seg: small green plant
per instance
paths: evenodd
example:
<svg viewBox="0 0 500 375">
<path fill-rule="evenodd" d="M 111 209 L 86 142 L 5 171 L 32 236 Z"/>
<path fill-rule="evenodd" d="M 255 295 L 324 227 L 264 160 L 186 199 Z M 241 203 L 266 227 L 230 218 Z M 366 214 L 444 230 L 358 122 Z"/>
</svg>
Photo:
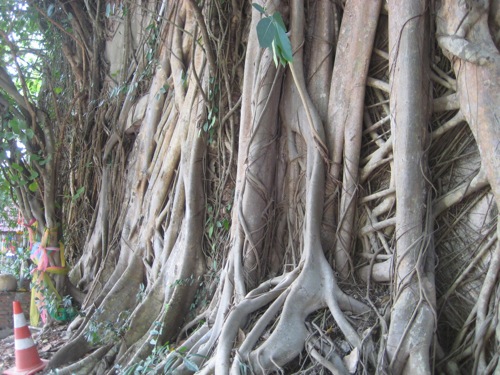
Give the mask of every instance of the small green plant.
<svg viewBox="0 0 500 375">
<path fill-rule="evenodd" d="M 207 215 L 208 217 L 205 224 L 206 232 L 209 239 L 213 239 L 216 229 L 223 230 L 227 232 L 229 231 L 231 225 L 229 216 L 230 208 L 226 211 L 226 217 L 221 218 L 219 217 L 216 218 L 217 213 L 213 211 L 214 209 L 211 205 L 207 205 Z M 229 208 L 232 205 L 228 205 Z"/>
<path fill-rule="evenodd" d="M 97 308 L 91 317 L 84 335 L 85 339 L 92 345 L 100 345 L 116 341 L 121 338 L 122 338 L 129 328 L 129 323 L 130 311 L 121 311 L 114 323 L 108 320 L 100 321 L 100 317 L 103 311 L 101 308 Z"/>
<path fill-rule="evenodd" d="M 102 308 L 97 308 L 91 318 L 87 326 L 87 328 L 84 334 L 84 336 L 87 342 L 88 342 L 92 345 L 96 345 L 102 342 L 101 335 L 99 331 L 100 327 L 100 323 L 98 323 L 97 319 L 98 319 L 102 312 Z"/>
<path fill-rule="evenodd" d="M 183 363 L 188 370 L 195 372 L 199 371 L 199 366 L 191 359 L 194 357 L 204 357 L 198 354 L 186 354 L 187 350 L 185 347 L 181 347 L 170 353 L 172 354 L 172 360 L 170 365 L 168 360 L 163 370 L 168 372 L 166 373 L 171 373 L 170 368 L 176 359 L 182 359 Z"/>
<path fill-rule="evenodd" d="M 207 110 L 207 119 L 201 127 L 200 133 L 202 129 L 208 136 L 208 140 L 209 144 L 214 143 L 215 139 L 215 132 L 217 127 L 218 121 L 218 117 L 219 109 L 216 104 L 217 102 L 216 97 L 219 93 L 219 86 L 215 77 L 209 77 L 209 85 L 207 99 L 210 104 Z"/>
<path fill-rule="evenodd" d="M 191 286 L 195 282 L 194 275 L 192 275 L 183 279 L 178 279 L 174 281 L 170 287 L 172 288 L 176 286 Z"/>
<path fill-rule="evenodd" d="M 123 368 L 119 365 L 116 365 L 115 368 L 118 374 L 125 375 L 155 374 L 160 373 L 154 369 L 160 362 L 170 351 L 170 347 L 168 342 L 161 346 L 155 346 L 149 356 L 143 360 L 130 366 Z"/>
<path fill-rule="evenodd" d="M 253 3 L 252 6 L 264 16 L 258 23 L 256 27 L 257 34 L 260 46 L 263 48 L 269 48 L 272 52 L 274 61 L 277 67 L 280 62 L 283 66 L 293 61 L 293 56 L 290 42 L 281 14 L 278 12 L 273 13 L 272 15 L 268 15 L 265 9 L 257 3 Z"/>
<path fill-rule="evenodd" d="M 69 200 L 69 198 L 72 202 L 76 202 L 83 195 L 85 191 L 85 187 L 84 186 L 80 186 L 82 187 L 78 188 L 74 195 L 64 195 L 64 198 Z"/>
<path fill-rule="evenodd" d="M 191 311 L 189 312 L 194 312 L 197 308 L 206 306 L 208 302 L 207 301 L 207 292 L 203 281 L 200 281 L 198 285 L 193 301 L 190 306 L 189 310 Z"/>
<path fill-rule="evenodd" d="M 163 322 L 155 321 L 153 324 L 154 328 L 150 331 L 150 335 L 154 337 L 150 340 L 150 344 L 156 346 L 158 342 L 158 339 L 161 333 L 162 333 L 163 327 L 164 326 Z"/>
<path fill-rule="evenodd" d="M 242 362 L 239 362 L 239 366 L 240 374 L 242 375 L 246 375 L 248 374 L 250 369 L 248 365 Z"/>
<path fill-rule="evenodd" d="M 128 92 L 129 88 L 129 86 L 125 84 L 121 84 L 123 85 L 117 85 L 114 87 L 113 87 L 109 93 L 109 97 L 110 99 L 119 97 L 121 94 L 125 94 Z"/>
<path fill-rule="evenodd" d="M 72 297 L 68 295 L 65 296 L 60 299 L 56 298 L 55 292 L 48 295 L 46 305 L 47 311 L 50 316 L 58 321 L 64 322 L 68 322 L 73 320 L 78 314 L 77 309 L 73 306 Z"/>
<path fill-rule="evenodd" d="M 32 283 L 31 287 L 44 297 L 35 297 L 36 304 L 39 309 L 40 313 L 44 312 L 53 319 L 60 322 L 71 322 L 78 314 L 78 310 L 73 305 L 72 297 L 68 295 L 61 297 L 58 296 L 54 290 L 49 288 L 44 282 L 40 283 Z"/>
<path fill-rule="evenodd" d="M 165 374 L 172 374 L 174 364 L 180 359 L 188 370 L 195 372 L 199 370 L 199 366 L 191 359 L 194 357 L 203 357 L 197 354 L 186 354 L 188 348 L 182 347 L 175 349 L 167 342 L 160 346 L 158 342 L 163 329 L 163 322 L 155 321 L 149 335 L 153 336 L 149 343 L 154 346 L 149 356 L 143 360 L 130 366 L 123 368 L 119 365 L 115 365 L 116 372 L 121 375 Z"/>
<path fill-rule="evenodd" d="M 161 96 L 166 94 L 167 93 L 169 89 L 169 85 L 168 84 L 164 84 L 159 90 L 157 94 L 155 95 L 155 99 L 158 100 L 159 100 Z"/>
<path fill-rule="evenodd" d="M 157 43 L 160 31 L 158 22 L 157 21 L 153 21 L 146 27 L 145 31 L 149 33 L 148 40 L 147 38 L 147 43 L 148 49 L 146 55 L 146 60 L 149 62 L 153 62 L 157 47 Z"/>
<path fill-rule="evenodd" d="M 136 301 L 140 303 L 141 302 L 143 301 L 146 296 L 146 292 L 145 290 L 146 288 L 144 283 L 141 283 L 139 286 L 139 290 L 136 295 Z"/>
</svg>

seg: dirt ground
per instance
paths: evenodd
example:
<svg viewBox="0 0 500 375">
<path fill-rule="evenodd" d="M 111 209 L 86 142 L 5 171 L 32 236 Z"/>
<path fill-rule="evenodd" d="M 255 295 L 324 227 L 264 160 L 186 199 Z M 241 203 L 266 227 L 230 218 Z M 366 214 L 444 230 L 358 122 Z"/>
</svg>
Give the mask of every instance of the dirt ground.
<svg viewBox="0 0 500 375">
<path fill-rule="evenodd" d="M 68 339 L 67 325 L 59 325 L 50 327 L 44 330 L 30 327 L 33 339 L 37 345 L 39 356 L 43 359 L 50 359 L 54 354 Z M 0 374 L 6 370 L 15 367 L 15 360 L 14 337 L 15 336 L 11 335 L 4 338 L 0 341 Z"/>
</svg>

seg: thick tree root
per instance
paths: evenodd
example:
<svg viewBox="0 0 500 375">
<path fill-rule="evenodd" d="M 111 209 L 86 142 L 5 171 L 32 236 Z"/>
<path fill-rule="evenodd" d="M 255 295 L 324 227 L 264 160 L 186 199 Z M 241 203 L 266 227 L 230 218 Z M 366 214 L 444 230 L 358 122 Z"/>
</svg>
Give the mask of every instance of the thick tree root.
<svg viewBox="0 0 500 375">
<path fill-rule="evenodd" d="M 259 347 L 249 353 L 239 351 L 239 358 L 257 374 L 265 374 L 275 371 L 279 371 L 283 365 L 295 358 L 303 350 L 309 334 L 305 324 L 306 317 L 317 309 L 328 306 L 337 324 L 352 347 L 363 351 L 362 339 L 353 328 L 342 313 L 341 309 L 353 309 L 357 313 L 369 312 L 371 310 L 358 302 L 352 304 L 344 302 L 352 302 L 337 287 L 333 273 L 325 258 L 321 257 L 316 261 L 306 264 L 301 274 L 291 286 L 283 307 L 278 324 L 268 339 Z M 239 374 L 239 365 L 238 361 L 233 361 L 232 374 Z M 224 367 L 216 365 L 216 369 L 222 372 Z"/>
<path fill-rule="evenodd" d="M 85 375 L 95 373 L 103 373 L 103 369 L 106 369 L 113 361 L 115 356 L 118 351 L 118 346 L 111 344 L 101 347 L 83 359 L 61 370 L 57 370 L 57 374 L 66 375 Z M 104 363 L 100 362 L 104 361 Z"/>
</svg>

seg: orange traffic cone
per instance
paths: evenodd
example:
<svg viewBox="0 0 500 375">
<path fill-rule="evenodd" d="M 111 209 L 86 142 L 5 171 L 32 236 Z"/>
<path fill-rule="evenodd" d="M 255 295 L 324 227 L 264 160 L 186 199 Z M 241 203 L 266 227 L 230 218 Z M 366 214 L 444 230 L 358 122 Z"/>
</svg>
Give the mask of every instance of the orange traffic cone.
<svg viewBox="0 0 500 375">
<path fill-rule="evenodd" d="M 13 301 L 14 321 L 15 351 L 16 367 L 5 371 L 4 374 L 9 375 L 30 375 L 42 370 L 47 366 L 48 361 L 40 359 L 37 349 L 33 340 L 19 301 Z"/>
</svg>

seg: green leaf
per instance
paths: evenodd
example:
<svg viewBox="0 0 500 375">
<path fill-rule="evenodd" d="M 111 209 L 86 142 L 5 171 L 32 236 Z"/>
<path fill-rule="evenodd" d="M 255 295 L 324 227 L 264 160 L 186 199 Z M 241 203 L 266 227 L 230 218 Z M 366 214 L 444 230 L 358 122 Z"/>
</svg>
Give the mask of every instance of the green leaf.
<svg viewBox="0 0 500 375">
<path fill-rule="evenodd" d="M 38 162 L 42 159 L 39 155 L 35 154 L 31 154 L 30 156 L 29 154 L 29 160 L 36 162 Z M 29 130 L 31 130 L 30 128 Z"/>
<path fill-rule="evenodd" d="M 53 4 L 49 5 L 49 6 L 47 10 L 47 13 L 48 17 L 52 17 L 52 16 L 54 13 L 55 8 L 54 4 Z"/>
<path fill-rule="evenodd" d="M 27 136 L 28 140 L 31 140 L 34 136 L 34 131 L 30 128 L 25 130 L 26 138 Z"/>
<path fill-rule="evenodd" d="M 30 191 L 35 192 L 38 190 L 38 183 L 36 181 L 32 181 L 34 182 L 30 183 L 28 187 Z"/>
<path fill-rule="evenodd" d="M 63 91 L 63 88 L 59 87 L 55 87 L 54 90 L 55 94 L 58 95 Z"/>
<path fill-rule="evenodd" d="M 278 66 L 278 52 L 276 46 L 276 41 L 274 40 L 273 39 L 272 46 L 273 59 L 275 66 Z"/>
<path fill-rule="evenodd" d="M 264 8 L 260 5 L 256 3 L 252 3 L 252 6 L 258 11 L 262 14 L 265 14 L 266 13 Z"/>
<path fill-rule="evenodd" d="M 23 172 L 23 167 L 17 163 L 12 163 L 12 168 L 20 172 Z"/>
<path fill-rule="evenodd" d="M 272 44 L 273 40 L 275 39 L 276 33 L 276 27 L 273 21 L 269 16 L 260 20 L 256 27 L 259 43 L 262 48 L 269 48 Z"/>
<path fill-rule="evenodd" d="M 256 26 L 257 35 L 261 48 L 269 48 L 272 52 L 273 56 L 273 60 L 276 66 L 280 63 L 284 66 L 288 62 L 292 62 L 293 56 L 291 45 L 282 16 L 279 12 L 275 12 L 272 16 L 268 16 L 261 19 Z M 254 7 L 262 13 L 264 9 L 257 4 L 253 4 Z"/>
<path fill-rule="evenodd" d="M 163 368 L 165 374 L 169 373 L 168 370 L 170 370 L 174 363 L 175 363 L 176 359 L 175 357 L 170 357 L 166 362 L 164 367 Z"/>
<path fill-rule="evenodd" d="M 72 198 L 73 201 L 77 200 L 84 192 L 85 190 L 85 186 L 80 187 L 78 190 L 77 190 L 75 194 Z"/>
<path fill-rule="evenodd" d="M 280 55 L 286 62 L 292 62 L 293 58 L 293 56 L 290 41 L 284 30 L 280 28 L 278 28 L 278 39 L 277 46 L 281 52 Z"/>
<path fill-rule="evenodd" d="M 159 100 L 160 96 L 165 94 L 168 90 L 169 89 L 169 85 L 167 84 L 163 85 L 159 90 L 159 91 L 156 96 L 156 99 Z"/>
<path fill-rule="evenodd" d="M 286 32 L 286 28 L 284 22 L 280 13 L 279 12 L 275 12 L 272 16 L 272 19 L 276 22 L 278 31 L 281 27 L 282 30 Z"/>
<path fill-rule="evenodd" d="M 193 362 L 186 358 L 183 358 L 184 365 L 185 365 L 188 370 L 195 372 L 199 371 L 199 367 Z"/>
<path fill-rule="evenodd" d="M 16 118 L 15 120 L 10 121 L 9 124 L 13 132 L 14 133 L 18 135 L 20 134 L 20 125 Z"/>
<path fill-rule="evenodd" d="M 186 71 L 185 73 L 182 69 L 181 74 L 181 80 L 182 84 L 186 89 L 188 82 L 188 75 Z"/>
<path fill-rule="evenodd" d="M 7 140 L 11 140 L 16 138 L 16 135 L 12 132 L 6 132 L 4 136 Z"/>
</svg>

